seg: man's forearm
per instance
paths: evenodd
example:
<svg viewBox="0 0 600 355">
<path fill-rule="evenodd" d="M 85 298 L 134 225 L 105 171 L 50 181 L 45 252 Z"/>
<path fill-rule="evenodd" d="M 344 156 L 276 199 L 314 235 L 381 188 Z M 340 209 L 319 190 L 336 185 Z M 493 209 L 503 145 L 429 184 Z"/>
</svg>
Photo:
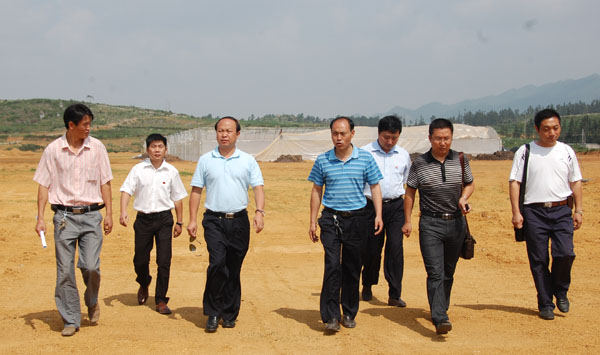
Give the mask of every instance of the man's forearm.
<svg viewBox="0 0 600 355">
<path fill-rule="evenodd" d="M 102 185 L 101 186 L 101 193 L 103 201 L 105 205 L 107 215 L 112 215 L 112 196 L 111 183 L 109 180 L 106 184 Z"/>
</svg>

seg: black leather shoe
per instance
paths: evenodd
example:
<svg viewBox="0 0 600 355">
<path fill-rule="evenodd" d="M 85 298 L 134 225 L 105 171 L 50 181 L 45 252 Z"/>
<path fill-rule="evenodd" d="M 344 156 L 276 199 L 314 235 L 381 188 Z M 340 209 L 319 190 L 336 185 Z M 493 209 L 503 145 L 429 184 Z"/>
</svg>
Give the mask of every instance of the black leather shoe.
<svg viewBox="0 0 600 355">
<path fill-rule="evenodd" d="M 356 327 L 356 323 L 354 319 L 347 315 L 344 315 L 342 319 L 342 325 L 347 328 L 354 328 Z"/>
<path fill-rule="evenodd" d="M 216 331 L 218 327 L 219 317 L 215 316 L 209 316 L 206 325 L 206 331 L 209 332 L 216 332 Z"/>
<path fill-rule="evenodd" d="M 563 297 L 565 298 L 557 298 L 557 304 L 556 302 L 557 307 L 562 313 L 566 313 L 569 312 L 570 304 L 570 303 L 567 297 Z"/>
<path fill-rule="evenodd" d="M 362 293 L 362 300 L 365 301 L 371 301 L 373 296 L 371 288 L 371 286 L 363 286 Z"/>
<path fill-rule="evenodd" d="M 394 299 L 396 298 L 389 298 L 388 301 L 388 305 L 398 307 L 406 307 L 406 302 L 404 301 L 400 298 Z"/>
<path fill-rule="evenodd" d="M 331 319 L 325 324 L 325 328 L 327 332 L 328 331 L 338 332 L 340 329 L 339 321 L 338 320 L 334 318 L 335 319 Z"/>
<path fill-rule="evenodd" d="M 223 320 L 222 325 L 223 328 L 234 328 L 236 324 L 236 320 L 235 319 L 233 320 Z"/>
<path fill-rule="evenodd" d="M 450 331 L 452 330 L 452 325 L 449 321 L 445 321 L 436 325 L 436 334 L 446 334 Z"/>
<path fill-rule="evenodd" d="M 138 290 L 137 295 L 138 304 L 141 305 L 145 304 L 148 298 L 148 286 L 142 287 L 141 285 Z"/>
<path fill-rule="evenodd" d="M 556 317 L 555 316 L 552 309 L 544 309 L 546 310 L 541 310 L 539 313 L 539 317 L 545 320 L 552 320 Z"/>
</svg>

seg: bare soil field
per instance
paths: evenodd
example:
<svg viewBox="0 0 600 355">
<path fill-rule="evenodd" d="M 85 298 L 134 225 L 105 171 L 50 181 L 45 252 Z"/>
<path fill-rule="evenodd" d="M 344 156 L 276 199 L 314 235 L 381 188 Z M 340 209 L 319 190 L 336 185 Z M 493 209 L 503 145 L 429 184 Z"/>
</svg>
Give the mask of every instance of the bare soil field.
<svg viewBox="0 0 600 355">
<path fill-rule="evenodd" d="M 430 322 L 425 287 L 426 276 L 419 249 L 417 233 L 405 240 L 405 272 L 402 297 L 409 304 L 406 309 L 387 307 L 387 287 L 382 274 L 371 302 L 361 302 L 356 327 L 330 336 L 324 334 L 318 309 L 323 270 L 323 252 L 321 244 L 313 244 L 308 237 L 309 197 L 311 185 L 306 179 L 313 163 L 260 163 L 265 180 L 267 213 L 264 232 L 252 235 L 250 248 L 242 270 L 242 306 L 237 325 L 234 329 L 219 328 L 215 334 L 205 333 L 202 300 L 208 256 L 203 240 L 196 252 L 189 252 L 187 233 L 174 240 L 169 305 L 174 313 L 165 317 L 154 310 L 153 283 L 148 305 L 137 306 L 135 276 L 133 266 L 133 229 L 118 225 L 120 187 L 130 168 L 137 162 L 130 153 L 110 154 L 114 177 L 113 183 L 114 229 L 105 239 L 101 259 L 102 281 L 100 291 L 101 318 L 97 325 L 90 325 L 84 306 L 81 329 L 74 337 L 62 338 L 62 322 L 54 304 L 55 266 L 52 226 L 47 234 L 49 248 L 43 249 L 34 231 L 37 186 L 32 178 L 41 153 L 0 150 L 0 276 L 2 283 L 0 311 L 0 353 L 108 353 L 125 354 L 148 353 L 236 353 L 241 354 L 334 353 L 486 353 L 600 353 L 600 197 L 600 158 L 597 153 L 579 157 L 584 179 L 584 225 L 575 235 L 576 255 L 570 293 L 571 311 L 549 322 L 538 318 L 535 288 L 530 273 L 524 244 L 514 242 L 508 194 L 509 161 L 473 161 L 472 166 L 476 184 L 469 223 L 477 241 L 475 259 L 458 262 L 449 314 L 455 328 L 447 335 L 438 336 Z M 187 189 L 196 163 L 179 161 L 173 163 L 179 169 Z M 52 212 L 46 207 L 46 224 L 50 225 Z M 80 294 L 83 303 L 83 284 L 77 271 Z M 186 198 L 184 223 L 188 220 Z M 151 270 L 154 276 L 156 267 L 152 260 Z M 130 217 L 135 214 L 130 204 Z"/>
</svg>

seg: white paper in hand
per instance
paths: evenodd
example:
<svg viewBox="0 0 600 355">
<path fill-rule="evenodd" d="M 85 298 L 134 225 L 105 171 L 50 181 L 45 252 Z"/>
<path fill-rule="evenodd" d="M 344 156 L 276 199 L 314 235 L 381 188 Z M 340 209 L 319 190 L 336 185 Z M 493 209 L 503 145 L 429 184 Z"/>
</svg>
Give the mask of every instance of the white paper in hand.
<svg viewBox="0 0 600 355">
<path fill-rule="evenodd" d="M 40 231 L 40 236 L 43 249 L 44 248 L 48 247 L 47 246 L 45 237 L 45 233 L 44 231 Z"/>
</svg>

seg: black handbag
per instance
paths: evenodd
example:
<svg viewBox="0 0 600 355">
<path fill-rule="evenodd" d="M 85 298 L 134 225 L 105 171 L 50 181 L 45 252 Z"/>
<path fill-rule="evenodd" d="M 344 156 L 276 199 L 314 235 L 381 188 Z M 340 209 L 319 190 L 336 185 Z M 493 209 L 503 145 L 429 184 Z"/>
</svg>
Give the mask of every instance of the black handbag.
<svg viewBox="0 0 600 355">
<path fill-rule="evenodd" d="M 466 259 L 472 259 L 474 256 L 474 250 L 476 242 L 476 241 L 471 234 L 469 228 L 468 223 L 465 215 L 466 233 L 465 239 L 464 241 L 461 249 L 460 256 L 461 258 Z"/>
<path fill-rule="evenodd" d="M 460 253 L 460 257 L 464 259 L 472 259 L 474 256 L 474 252 L 476 241 L 470 232 L 470 230 L 466 216 L 463 216 L 465 223 L 466 228 L 465 229 L 465 237 Z M 461 166 L 462 182 L 464 188 L 464 173 L 465 167 L 464 158 L 464 154 L 460 151 L 459 156 Z"/>
<path fill-rule="evenodd" d="M 527 143 L 525 146 L 526 148 L 524 164 L 523 173 L 520 186 L 519 193 L 519 209 L 522 215 L 523 211 L 524 201 L 525 189 L 527 177 L 528 161 L 530 153 L 530 145 Z M 526 240 L 525 227 L 525 220 L 523 220 L 522 228 L 518 228 L 514 227 L 515 237 L 516 242 L 522 242 Z"/>
</svg>

